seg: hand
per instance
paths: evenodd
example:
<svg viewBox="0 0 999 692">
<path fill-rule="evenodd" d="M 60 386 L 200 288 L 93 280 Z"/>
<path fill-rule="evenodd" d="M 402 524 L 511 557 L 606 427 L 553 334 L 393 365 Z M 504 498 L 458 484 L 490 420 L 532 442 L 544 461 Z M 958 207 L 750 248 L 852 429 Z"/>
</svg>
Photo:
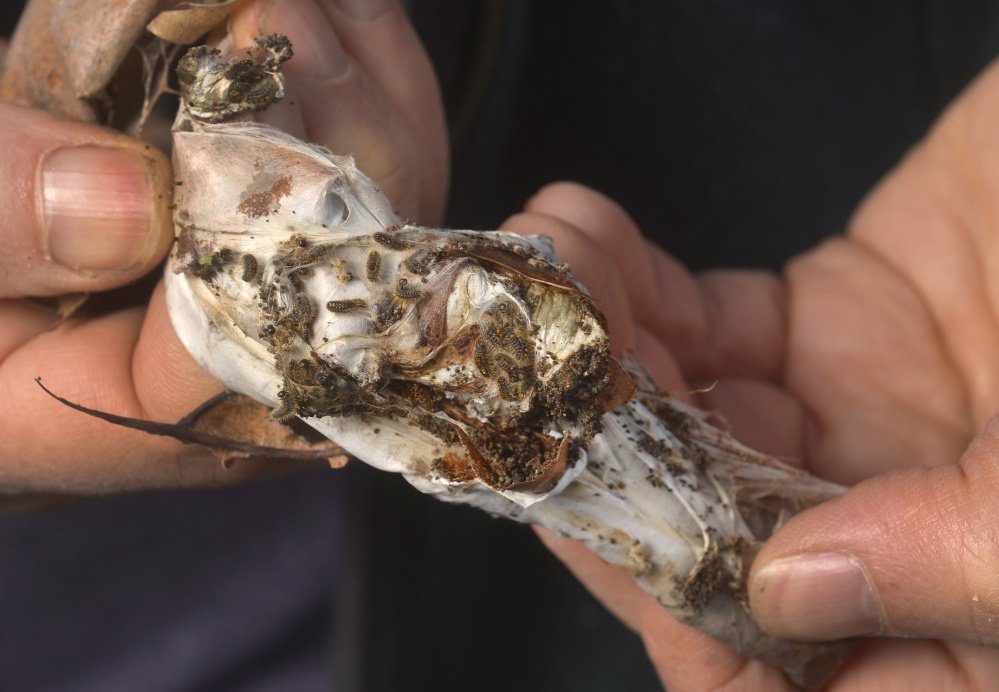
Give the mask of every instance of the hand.
<svg viewBox="0 0 999 692">
<path fill-rule="evenodd" d="M 259 470 L 244 463 L 227 472 L 203 450 L 111 426 L 68 409 L 44 395 L 32 380 L 40 374 L 47 385 L 72 401 L 127 416 L 166 421 L 178 419 L 221 388 L 187 354 L 170 326 L 160 285 L 147 306 L 116 310 L 90 319 L 74 318 L 54 328 L 55 309 L 32 299 L 79 291 L 99 292 L 127 285 L 158 266 L 174 237 L 168 206 L 173 183 L 166 157 L 139 141 L 96 127 L 69 122 L 22 107 L 0 104 L 4 184 L 0 196 L 6 219 L 0 231 L 5 250 L 0 259 L 0 429 L 0 491 L 9 496 L 52 493 L 101 493 L 141 488 L 187 486 L 238 481 Z M 394 2 L 367 2 L 355 16 L 350 2 L 299 0 L 272 3 L 280 10 L 270 13 L 265 2 L 244 3 L 231 20 L 233 44 L 248 46 L 261 31 L 286 33 L 294 43 L 295 57 L 287 63 L 288 97 L 265 116 L 298 130 L 296 134 L 342 153 L 354 153 L 361 167 L 380 182 L 400 213 L 429 224 L 440 220 L 447 180 L 447 155 L 442 110 L 432 69 L 402 9 Z"/>
<path fill-rule="evenodd" d="M 999 148 L 999 66 L 994 66 L 951 106 L 928 136 L 863 202 L 845 237 L 833 239 L 791 262 L 783 278 L 757 272 L 710 272 L 694 277 L 662 251 L 645 243 L 622 209 L 592 191 L 566 184 L 545 188 L 509 226 L 553 234 L 574 271 L 593 288 L 610 316 L 618 348 L 634 348 L 665 387 L 678 393 L 718 381 L 697 403 L 722 412 L 738 437 L 766 452 L 800 459 L 815 474 L 856 486 L 842 497 L 796 516 L 763 547 L 749 577 L 750 603 L 762 626 L 781 637 L 815 640 L 882 635 L 861 643 L 830 685 L 830 689 L 932 689 L 987 688 L 999 672 L 999 519 L 999 423 L 988 421 L 999 409 L 999 252 L 999 171 L 994 154 Z M 711 639 L 673 621 L 620 570 L 608 567 L 578 545 L 547 534 L 543 539 L 594 592 L 641 635 L 668 689 L 780 689 L 790 687 L 779 671 L 742 658 Z"/>
</svg>

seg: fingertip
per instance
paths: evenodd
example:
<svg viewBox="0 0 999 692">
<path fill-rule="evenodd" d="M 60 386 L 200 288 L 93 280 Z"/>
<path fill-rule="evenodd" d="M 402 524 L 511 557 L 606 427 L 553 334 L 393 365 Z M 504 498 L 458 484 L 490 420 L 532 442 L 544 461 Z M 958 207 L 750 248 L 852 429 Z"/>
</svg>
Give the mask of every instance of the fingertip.
<svg viewBox="0 0 999 692">
<path fill-rule="evenodd" d="M 882 633 L 884 618 L 883 607 L 873 587 L 867 568 L 861 560 L 848 554 L 818 552 L 801 554 L 768 562 L 755 571 L 749 585 L 751 606 L 758 621 L 765 630 L 777 637 L 799 641 L 827 641 L 851 637 L 876 635 Z"/>
<path fill-rule="evenodd" d="M 840 496 L 795 516 L 764 544 L 751 570 L 748 584 L 751 608 L 761 625 L 778 636 L 807 640 L 884 634 L 953 640 L 994 645 L 999 642 L 999 584 L 993 567 L 999 559 L 991 518 L 994 503 L 988 481 L 968 481 L 977 471 L 970 468 L 967 475 L 957 465 L 884 474 L 864 482 Z"/>
<path fill-rule="evenodd" d="M 564 180 L 547 183 L 531 196 L 525 206 L 526 211 L 552 214 L 574 222 L 581 227 L 591 225 L 586 221 L 596 213 L 613 221 L 625 222 L 634 226 L 626 212 L 613 200 L 598 190 L 576 182 Z"/>
<path fill-rule="evenodd" d="M 353 60 L 344 48 L 327 16 L 315 0 L 281 0 L 268 2 L 259 16 L 258 27 L 264 33 L 277 33 L 286 35 L 292 42 L 294 54 L 285 67 L 287 73 L 309 78 L 323 86 L 346 78 L 353 67 Z"/>
<path fill-rule="evenodd" d="M 398 4 L 390 0 L 332 0 L 332 5 L 335 10 L 342 12 L 355 21 L 367 22 L 376 21 L 385 16 L 388 12 L 398 8 Z"/>
<path fill-rule="evenodd" d="M 248 47 L 253 45 L 253 41 L 263 33 L 262 18 L 270 0 L 248 0 L 238 4 L 229 17 L 228 33 L 234 47 Z"/>
<path fill-rule="evenodd" d="M 625 286 L 630 304 L 636 319 L 650 312 L 657 299 L 656 284 L 648 242 L 628 213 L 615 201 L 601 192 L 578 183 L 569 181 L 558 181 L 544 186 L 528 200 L 525 209 L 530 212 L 547 215 L 562 219 L 583 231 L 599 246 L 625 279 Z"/>
<path fill-rule="evenodd" d="M 558 258 L 567 264 L 573 277 L 582 284 L 594 299 L 598 308 L 607 319 L 612 340 L 612 347 L 615 352 L 634 350 L 635 344 L 634 325 L 622 279 L 616 267 L 607 262 L 605 254 L 588 234 L 562 219 L 538 213 L 524 212 L 508 218 L 502 225 L 500 229 L 524 235 L 543 235 L 552 238 Z"/>
<path fill-rule="evenodd" d="M 755 619 L 764 630 L 777 637 L 805 641 L 826 641 L 853 636 L 874 635 L 885 629 L 884 609 L 874 581 L 877 564 L 866 563 L 866 556 L 871 549 L 878 550 L 872 541 L 887 528 L 878 514 L 865 508 L 864 489 L 860 486 L 841 496 L 809 509 L 791 518 L 762 546 L 752 565 L 747 581 L 749 604 Z M 879 499 L 883 507 L 892 504 L 892 497 L 886 496 Z"/>
<path fill-rule="evenodd" d="M 271 26 L 272 3 L 268 0 L 251 0 L 238 5 L 229 17 L 228 40 L 233 51 L 240 51 L 251 47 L 259 37 L 269 33 L 281 33 L 288 36 L 293 45 L 293 57 L 281 68 L 284 75 L 284 98 L 263 110 L 252 113 L 253 121 L 266 124 L 304 140 L 308 137 L 300 102 L 301 95 L 294 79 L 296 71 L 308 71 L 309 46 L 315 44 L 314 40 L 307 44 L 303 31 L 311 37 L 318 31 L 330 30 L 324 16 L 319 18 L 320 24 L 315 24 L 315 15 L 310 15 L 292 27 Z M 280 14 L 296 13 L 290 2 L 286 10 Z M 313 0 L 298 0 L 307 3 L 314 4 Z"/>
<path fill-rule="evenodd" d="M 628 259 L 631 267 L 639 254 L 633 251 L 642 246 L 645 241 L 638 227 L 625 210 L 614 200 L 597 190 L 572 181 L 557 181 L 544 186 L 531 197 L 525 205 L 525 211 L 552 216 L 563 220 L 586 232 L 593 240 L 609 251 L 623 245 L 634 255 Z"/>
<path fill-rule="evenodd" d="M 579 192 L 586 193 L 591 192 L 599 194 L 593 189 L 571 181 L 554 181 L 545 184 L 530 196 L 524 206 L 525 210 L 541 213 L 548 213 L 557 208 L 565 197 Z"/>
<path fill-rule="evenodd" d="M 0 203 L 5 215 L 0 237 L 6 251 L 0 254 L 0 297 L 47 296 L 70 292 L 101 291 L 127 284 L 146 273 L 162 259 L 174 237 L 170 210 L 173 186 L 170 164 L 164 154 L 147 143 L 92 125 L 68 121 L 46 113 L 10 104 L 0 104 L 0 139 L 7 171 L 4 188 L 0 192 Z"/>
<path fill-rule="evenodd" d="M 334 2 L 321 0 L 321 5 L 343 50 L 350 57 L 352 68 L 341 82 L 356 82 L 357 94 L 342 88 L 334 96 L 338 102 L 353 97 L 364 108 L 356 108 L 353 115 L 341 108 L 342 117 L 367 120 L 366 128 L 387 141 L 386 146 L 396 150 L 395 156 L 381 158 L 397 161 L 395 165 L 373 166 L 391 172 L 402 164 L 411 180 L 418 181 L 418 201 L 407 214 L 425 225 L 438 223 L 443 214 L 447 184 L 450 174 L 447 125 L 444 115 L 444 104 L 433 65 L 402 4 L 394 0 L 363 0 Z M 328 114 L 307 114 L 306 121 L 312 130 L 329 133 L 331 128 L 320 123 Z M 389 195 L 400 211 L 406 210 L 393 195 Z M 365 129 L 348 124 L 347 130 Z M 398 151 L 401 146 L 407 149 L 401 157 Z M 363 168 L 368 165 L 358 156 Z"/>
<path fill-rule="evenodd" d="M 125 138 L 93 143 L 58 145 L 39 155 L 36 179 L 36 217 L 39 221 L 41 254 L 50 266 L 47 286 L 28 294 L 49 294 L 70 290 L 101 290 L 125 284 L 145 274 L 163 258 L 174 236 L 170 207 L 173 187 L 169 162 L 161 152 L 146 144 Z"/>
</svg>

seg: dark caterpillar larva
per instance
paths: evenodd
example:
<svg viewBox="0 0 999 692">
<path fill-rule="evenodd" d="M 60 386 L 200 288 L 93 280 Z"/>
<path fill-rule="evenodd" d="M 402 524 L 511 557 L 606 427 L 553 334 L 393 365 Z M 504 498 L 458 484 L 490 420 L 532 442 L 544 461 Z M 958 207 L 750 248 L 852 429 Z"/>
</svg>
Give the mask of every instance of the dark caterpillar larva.
<svg viewBox="0 0 999 692">
<path fill-rule="evenodd" d="M 409 299 L 417 298 L 420 294 L 419 289 L 410 286 L 408 280 L 404 278 L 400 278 L 395 291 L 400 298 Z"/>
<path fill-rule="evenodd" d="M 373 234 L 373 239 L 380 244 L 394 250 L 404 250 L 413 246 L 410 242 L 384 232 L 377 232 Z"/>
<path fill-rule="evenodd" d="M 326 303 L 327 310 L 337 313 L 346 313 L 361 310 L 367 307 L 366 301 L 362 299 L 346 299 L 342 300 L 332 300 Z"/>
<path fill-rule="evenodd" d="M 372 282 L 377 281 L 381 264 L 381 258 L 378 252 L 373 249 L 368 255 L 366 267 L 367 273 L 367 279 Z"/>
<path fill-rule="evenodd" d="M 258 271 L 258 263 L 255 257 L 251 254 L 244 254 L 242 260 L 243 265 L 242 280 L 245 282 L 250 282 L 255 279 Z"/>
</svg>

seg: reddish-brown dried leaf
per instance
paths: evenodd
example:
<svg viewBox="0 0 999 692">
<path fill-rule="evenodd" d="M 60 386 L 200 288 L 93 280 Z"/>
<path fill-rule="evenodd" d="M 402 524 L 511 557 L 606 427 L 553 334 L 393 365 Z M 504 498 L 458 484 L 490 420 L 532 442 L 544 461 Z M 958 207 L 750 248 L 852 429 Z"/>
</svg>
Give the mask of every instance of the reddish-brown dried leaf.
<svg viewBox="0 0 999 692">
<path fill-rule="evenodd" d="M 317 433 L 310 435 L 304 425 L 299 429 L 272 420 L 268 407 L 244 396 L 234 394 L 215 399 L 200 408 L 195 415 L 187 417 L 194 430 L 217 436 L 248 443 L 272 450 L 280 450 L 309 452 L 326 459 L 332 468 L 341 468 L 348 462 L 348 457 L 340 447 Z M 211 449 L 227 468 L 237 460 L 259 456 L 244 452 L 220 448 Z M 272 452 L 266 456 L 274 457 Z"/>
<path fill-rule="evenodd" d="M 192 44 L 225 19 L 240 0 L 225 0 L 214 4 L 198 3 L 186 3 L 179 9 L 163 11 L 156 16 L 148 23 L 147 28 L 153 35 L 175 44 Z"/>
<path fill-rule="evenodd" d="M 0 79 L 0 99 L 46 110 L 75 120 L 96 121 L 101 111 L 94 106 L 126 55 L 138 39 L 157 4 L 157 0 L 32 0 L 24 10 L 8 49 Z"/>
</svg>

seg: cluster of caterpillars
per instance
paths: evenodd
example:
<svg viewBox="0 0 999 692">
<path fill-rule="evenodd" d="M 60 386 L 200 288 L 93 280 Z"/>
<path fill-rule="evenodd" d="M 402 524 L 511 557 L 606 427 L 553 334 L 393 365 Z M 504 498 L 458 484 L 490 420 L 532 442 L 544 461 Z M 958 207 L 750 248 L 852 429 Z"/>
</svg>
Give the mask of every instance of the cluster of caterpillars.
<svg viewBox="0 0 999 692">
<path fill-rule="evenodd" d="M 473 356 L 475 365 L 482 376 L 495 381 L 501 398 L 508 401 L 521 401 L 534 385 L 535 374 L 533 345 L 530 338 L 531 324 L 518 307 L 506 299 L 499 299 L 484 313 L 479 326 L 480 334 L 474 348 Z"/>
<path fill-rule="evenodd" d="M 267 344 L 283 377 L 274 418 L 367 414 L 407 418 L 451 447 L 465 447 L 476 474 L 495 487 L 509 487 L 531 481 L 545 470 L 562 443 L 545 434 L 551 416 L 579 421 L 606 386 L 606 345 L 587 348 L 561 363 L 559 374 L 542 385 L 538 378 L 534 315 L 545 290 L 565 290 L 555 276 L 531 276 L 533 257 L 514 257 L 522 266 L 510 266 L 500 260 L 507 248 L 485 242 L 454 240 L 421 244 L 413 234 L 387 229 L 340 247 L 312 240 L 297 232 L 278 244 L 266 265 L 262 258 L 223 249 L 203 257 L 192 251 L 188 271 L 213 285 L 220 273 L 256 286 L 260 341 Z M 502 401 L 515 404 L 486 423 L 468 414 L 461 398 L 448 397 L 440 388 L 392 377 L 392 364 L 378 359 L 377 372 L 369 382 L 322 356 L 313 331 L 323 309 L 337 315 L 362 317 L 370 335 L 383 333 L 406 314 L 417 314 L 422 333 L 424 317 L 446 309 L 440 291 L 451 291 L 452 284 L 444 280 L 455 267 L 455 261 L 487 264 L 507 287 L 509 296 L 496 296 L 472 324 L 449 337 L 455 348 L 440 350 L 440 358 L 468 359 L 467 368 Z M 367 283 L 363 298 L 346 291 L 319 304 L 306 291 L 309 275 L 328 270 L 344 284 L 359 280 Z M 584 439 L 596 432 L 597 418 L 584 422 Z M 442 343 L 439 334 L 420 344 L 431 348 Z M 448 471 L 458 477 L 472 472 L 472 467 Z M 573 457 L 580 440 L 573 440 L 568 453 Z M 428 367 L 443 367 L 436 356 Z"/>
<path fill-rule="evenodd" d="M 262 110 L 281 98 L 284 93 L 280 65 L 292 57 L 292 47 L 287 37 L 275 34 L 257 39 L 254 48 L 244 57 L 238 55 L 224 62 L 220 50 L 202 46 L 191 48 L 178 62 L 176 71 L 187 110 L 193 116 L 211 122 L 219 122 L 237 113 L 247 110 Z"/>
<path fill-rule="evenodd" d="M 267 344 L 284 376 L 284 386 L 280 393 L 281 404 L 272 414 L 281 420 L 294 415 L 326 415 L 357 411 L 358 406 L 346 405 L 347 393 L 363 401 L 365 397 L 356 384 L 343 382 L 349 375 L 330 367 L 312 348 L 313 329 L 320 310 L 305 290 L 305 279 L 328 263 L 343 283 L 353 281 L 355 275 L 329 244 L 312 242 L 299 232 L 278 245 L 271 261 L 273 271 L 264 282 L 261 260 L 249 253 L 238 256 L 228 247 L 203 256 L 193 253 L 187 270 L 210 285 L 221 272 L 232 266 L 231 275 L 247 283 L 261 284 L 257 295 L 261 316 L 258 337 Z M 334 298 L 325 303 L 326 310 L 333 313 L 371 314 L 370 328 L 373 333 L 381 333 L 398 321 L 421 295 L 421 286 L 439 255 L 429 248 L 415 248 L 414 243 L 395 234 L 396 229 L 391 228 L 371 236 L 379 248 L 367 253 L 364 275 L 370 285 L 369 293 L 375 298 L 370 302 L 361 298 Z M 391 286 L 383 279 L 383 257 L 406 252 L 398 269 L 411 272 L 411 276 L 398 278 Z"/>
</svg>

